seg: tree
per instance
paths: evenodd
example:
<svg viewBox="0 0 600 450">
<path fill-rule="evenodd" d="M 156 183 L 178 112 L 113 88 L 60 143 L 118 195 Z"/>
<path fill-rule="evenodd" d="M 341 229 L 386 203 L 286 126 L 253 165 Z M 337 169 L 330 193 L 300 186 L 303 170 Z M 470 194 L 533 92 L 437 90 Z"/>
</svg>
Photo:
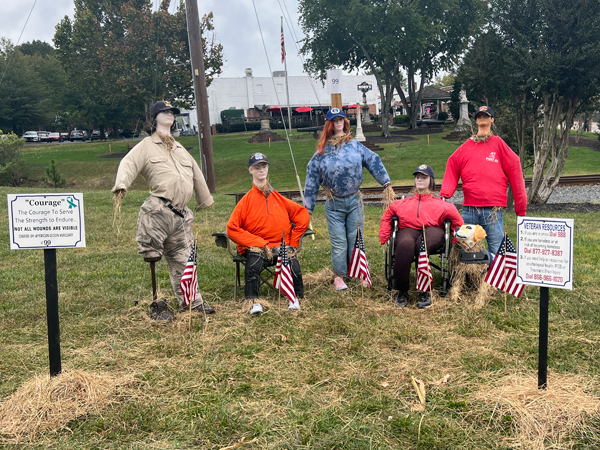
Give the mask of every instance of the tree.
<svg viewBox="0 0 600 450">
<path fill-rule="evenodd" d="M 190 107 L 193 103 L 193 95 L 185 13 L 181 8 L 174 14 L 169 13 L 169 0 L 163 0 L 158 11 L 152 13 L 152 2 L 145 0 L 75 0 L 75 20 L 65 17 L 57 27 L 54 39 L 58 57 L 65 67 L 70 82 L 78 91 L 76 115 L 103 130 L 104 124 L 112 124 L 115 129 L 120 123 L 131 127 L 147 117 L 150 104 L 159 99 L 171 99 L 177 106 Z M 205 40 L 205 64 L 208 80 L 220 72 L 223 63 L 222 46 L 213 37 Z M 200 24 L 207 35 L 213 30 L 211 14 L 205 16 Z"/>
<path fill-rule="evenodd" d="M 66 88 L 66 83 L 64 71 L 52 53 L 48 51 L 49 45 L 36 40 L 33 44 L 25 43 L 18 47 L 14 47 L 11 41 L 3 38 L 0 42 L 0 75 L 2 79 L 0 83 L 0 127 L 6 131 L 13 131 L 20 134 L 29 129 L 39 130 L 40 128 L 51 129 L 56 120 L 63 112 L 63 103 L 62 98 Z"/>
<path fill-rule="evenodd" d="M 533 169 L 532 182 L 528 190 L 528 200 L 532 203 L 545 203 L 558 183 L 568 155 L 568 140 L 576 112 L 583 109 L 600 94 L 600 10 L 594 0 L 575 0 L 571 2 L 556 0 L 491 0 L 490 28 L 475 44 L 466 56 L 458 76 L 468 88 L 470 98 L 513 110 L 518 152 L 523 160 L 528 148 L 533 149 Z"/>
<path fill-rule="evenodd" d="M 416 127 L 418 108 L 424 83 L 440 70 L 449 69 L 466 46 L 468 37 L 479 28 L 485 2 L 481 0 L 398 0 L 390 1 L 368 0 L 347 0 L 341 3 L 324 0 L 300 0 L 300 21 L 306 36 L 301 52 L 309 56 L 306 63 L 307 70 L 324 78 L 327 68 L 340 67 L 346 70 L 368 69 L 375 75 L 381 96 L 382 111 L 387 111 L 391 104 L 393 89 L 397 90 L 404 104 L 408 108 L 412 127 Z M 406 71 L 407 88 L 406 93 L 398 81 L 401 68 Z M 389 116 L 382 113 L 383 135 L 389 136 Z M 415 78 L 420 75 L 421 79 L 420 87 L 415 89 Z"/>
</svg>

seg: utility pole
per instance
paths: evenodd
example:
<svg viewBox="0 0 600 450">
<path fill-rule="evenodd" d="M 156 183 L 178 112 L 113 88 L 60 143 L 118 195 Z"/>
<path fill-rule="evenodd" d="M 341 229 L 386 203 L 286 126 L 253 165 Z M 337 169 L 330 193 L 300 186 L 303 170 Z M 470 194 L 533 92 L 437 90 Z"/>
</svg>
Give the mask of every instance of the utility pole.
<svg viewBox="0 0 600 450">
<path fill-rule="evenodd" d="M 197 0 L 186 0 L 186 15 L 192 70 L 198 126 L 198 136 L 200 148 L 201 166 L 208 188 L 211 193 L 216 193 L 216 188 L 213 154 L 208 104 L 208 98 L 206 86 L 205 73 L 198 7 Z"/>
</svg>

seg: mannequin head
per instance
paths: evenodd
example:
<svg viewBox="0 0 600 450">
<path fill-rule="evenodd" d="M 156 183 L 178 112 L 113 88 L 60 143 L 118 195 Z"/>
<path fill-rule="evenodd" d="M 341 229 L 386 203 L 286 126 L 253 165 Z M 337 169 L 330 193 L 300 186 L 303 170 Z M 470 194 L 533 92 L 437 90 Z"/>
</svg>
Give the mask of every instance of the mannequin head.
<svg viewBox="0 0 600 450">
<path fill-rule="evenodd" d="M 169 102 L 163 101 L 157 101 L 150 109 L 150 122 L 145 125 L 146 130 L 150 135 L 156 131 L 160 131 L 163 134 L 169 135 L 176 129 L 175 116 L 176 115 L 180 114 L 180 110 L 172 106 Z"/>
<path fill-rule="evenodd" d="M 248 169 L 253 178 L 253 184 L 260 188 L 268 184 L 268 174 L 269 164 L 268 160 L 264 154 L 258 152 L 251 155 L 249 159 Z"/>
</svg>

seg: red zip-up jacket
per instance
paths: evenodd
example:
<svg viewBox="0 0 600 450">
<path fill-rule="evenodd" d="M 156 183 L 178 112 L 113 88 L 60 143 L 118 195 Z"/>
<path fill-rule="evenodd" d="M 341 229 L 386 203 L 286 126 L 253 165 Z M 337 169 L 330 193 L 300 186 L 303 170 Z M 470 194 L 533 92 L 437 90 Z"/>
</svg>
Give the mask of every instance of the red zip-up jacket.
<svg viewBox="0 0 600 450">
<path fill-rule="evenodd" d="M 510 182 L 515 201 L 515 211 L 517 216 L 525 216 L 527 207 L 527 197 L 520 159 L 500 137 L 492 136 L 488 140 L 481 142 L 475 142 L 469 139 L 454 152 L 449 158 L 444 176 L 440 193 L 441 197 L 450 198 L 455 192 L 459 178 L 462 179 L 464 199 L 463 206 L 484 207 L 506 207 L 508 182 Z"/>
<path fill-rule="evenodd" d="M 384 213 L 381 219 L 379 232 L 380 242 L 382 245 L 389 239 L 392 229 L 392 217 L 396 215 L 399 219 L 399 229 L 411 228 L 416 229 L 422 229 L 423 226 L 428 227 L 442 227 L 445 220 L 450 218 L 453 229 L 462 226 L 464 222 L 456 207 L 452 203 L 446 202 L 429 194 L 416 194 L 401 200 L 397 200 L 392 203 Z"/>
<path fill-rule="evenodd" d="M 285 230 L 285 244 L 294 247 L 298 247 L 300 238 L 309 226 L 310 216 L 307 209 L 293 201 L 288 199 L 273 191 L 267 196 L 258 188 L 254 184 L 252 189 L 238 202 L 227 224 L 227 235 L 237 246 L 239 253 L 243 254 L 248 247 L 263 247 L 267 245 L 272 248 L 280 245 L 283 234 Z M 292 231 L 292 221 L 295 225 Z"/>
</svg>

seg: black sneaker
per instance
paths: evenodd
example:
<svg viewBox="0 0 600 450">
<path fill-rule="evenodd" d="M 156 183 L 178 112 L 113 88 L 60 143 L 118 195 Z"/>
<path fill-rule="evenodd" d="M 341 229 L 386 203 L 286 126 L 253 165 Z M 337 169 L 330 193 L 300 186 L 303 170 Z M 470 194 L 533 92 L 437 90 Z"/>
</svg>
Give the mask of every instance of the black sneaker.
<svg viewBox="0 0 600 450">
<path fill-rule="evenodd" d="M 419 295 L 419 299 L 417 305 L 418 309 L 423 309 L 431 307 L 432 303 L 431 296 L 429 292 L 420 292 Z"/>
<path fill-rule="evenodd" d="M 169 322 L 173 320 L 174 316 L 168 307 L 167 303 L 163 300 L 159 300 L 151 303 L 150 308 L 150 315 L 152 319 L 158 322 Z"/>
<path fill-rule="evenodd" d="M 394 304 L 398 307 L 399 307 L 403 308 L 407 306 L 408 302 L 408 293 L 406 292 L 399 292 L 399 291 L 394 294 Z"/>
</svg>

